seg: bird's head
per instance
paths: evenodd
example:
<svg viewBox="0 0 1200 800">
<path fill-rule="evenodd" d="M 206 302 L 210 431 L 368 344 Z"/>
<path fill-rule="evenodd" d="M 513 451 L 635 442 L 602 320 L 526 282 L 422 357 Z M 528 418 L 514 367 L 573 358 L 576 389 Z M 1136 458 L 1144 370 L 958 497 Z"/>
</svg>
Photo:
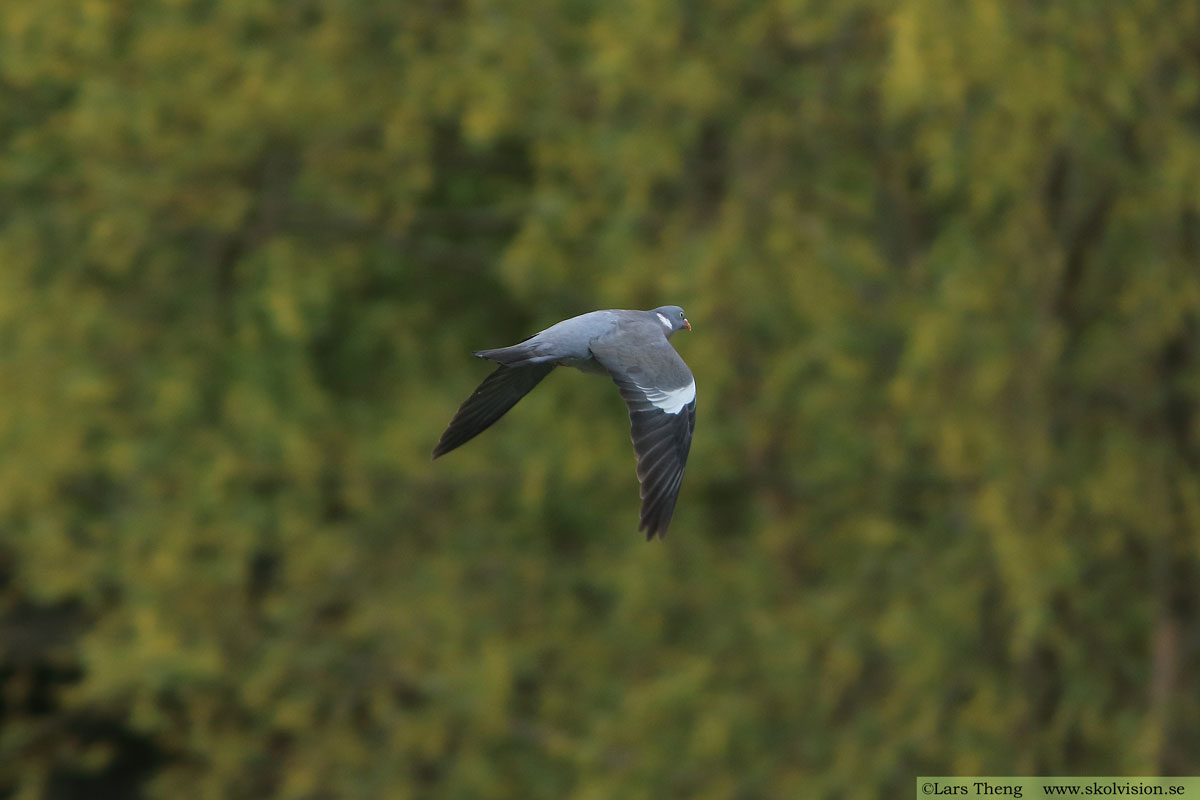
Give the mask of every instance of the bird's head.
<svg viewBox="0 0 1200 800">
<path fill-rule="evenodd" d="M 684 310 L 678 306 L 671 305 L 657 308 L 653 312 L 664 327 L 668 338 L 676 332 L 682 329 L 691 330 L 691 326 L 686 317 Z"/>
</svg>

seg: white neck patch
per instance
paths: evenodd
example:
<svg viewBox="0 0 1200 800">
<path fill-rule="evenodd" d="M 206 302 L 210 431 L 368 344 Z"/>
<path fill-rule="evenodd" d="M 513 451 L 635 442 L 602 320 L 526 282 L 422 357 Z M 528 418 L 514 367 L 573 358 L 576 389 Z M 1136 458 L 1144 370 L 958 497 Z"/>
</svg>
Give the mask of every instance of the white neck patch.
<svg viewBox="0 0 1200 800">
<path fill-rule="evenodd" d="M 665 316 L 660 312 L 656 312 L 657 316 L 668 331 L 673 330 L 673 326 L 666 316 Z"/>
</svg>

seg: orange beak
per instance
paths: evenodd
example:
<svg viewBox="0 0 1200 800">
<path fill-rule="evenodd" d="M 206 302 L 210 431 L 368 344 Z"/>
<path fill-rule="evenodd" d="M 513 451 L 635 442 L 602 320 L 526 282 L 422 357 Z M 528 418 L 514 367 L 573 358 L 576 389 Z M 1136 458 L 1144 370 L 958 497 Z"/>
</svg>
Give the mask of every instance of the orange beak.
<svg viewBox="0 0 1200 800">
<path fill-rule="evenodd" d="M 691 326 L 689 321 L 685 319 L 685 325 L 686 329 L 690 331 L 692 330 L 692 326 Z"/>
</svg>

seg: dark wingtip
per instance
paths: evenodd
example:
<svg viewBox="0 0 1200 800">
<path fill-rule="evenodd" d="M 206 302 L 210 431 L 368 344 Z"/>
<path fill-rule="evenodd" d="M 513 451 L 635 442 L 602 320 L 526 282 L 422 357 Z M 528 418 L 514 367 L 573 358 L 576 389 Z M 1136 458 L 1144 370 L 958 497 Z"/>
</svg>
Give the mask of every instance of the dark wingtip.
<svg viewBox="0 0 1200 800">
<path fill-rule="evenodd" d="M 639 532 L 645 531 L 646 535 L 646 541 L 650 541 L 655 538 L 664 539 L 666 534 L 666 529 L 648 521 L 642 521 L 638 529 Z"/>
<path fill-rule="evenodd" d="M 432 460 L 435 460 L 456 448 L 454 446 L 448 446 L 444 434 L 435 447 L 432 452 Z"/>
</svg>

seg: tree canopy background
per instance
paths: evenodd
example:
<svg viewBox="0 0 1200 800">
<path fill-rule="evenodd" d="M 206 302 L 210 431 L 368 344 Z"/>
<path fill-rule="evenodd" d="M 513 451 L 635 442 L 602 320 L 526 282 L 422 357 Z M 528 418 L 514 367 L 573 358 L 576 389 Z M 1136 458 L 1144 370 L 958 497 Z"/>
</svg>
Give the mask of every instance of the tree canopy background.
<svg viewBox="0 0 1200 800">
<path fill-rule="evenodd" d="M 1196 774 L 1200 769 L 1200 8 L 1194 0 L 853 0 L 317 2 L 43 0 L 0 11 L 0 798 L 740 798 L 901 796 L 924 774 Z M 611 383 L 560 370 L 485 436 L 435 464 L 428 454 L 456 406 L 488 371 L 469 351 L 508 343 L 587 309 L 683 304 L 696 331 L 675 338 L 699 385 L 697 434 L 670 538 L 648 544 L 636 533 L 637 491 L 624 407 Z"/>
</svg>

